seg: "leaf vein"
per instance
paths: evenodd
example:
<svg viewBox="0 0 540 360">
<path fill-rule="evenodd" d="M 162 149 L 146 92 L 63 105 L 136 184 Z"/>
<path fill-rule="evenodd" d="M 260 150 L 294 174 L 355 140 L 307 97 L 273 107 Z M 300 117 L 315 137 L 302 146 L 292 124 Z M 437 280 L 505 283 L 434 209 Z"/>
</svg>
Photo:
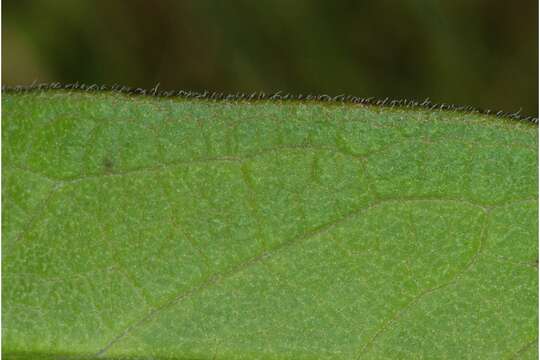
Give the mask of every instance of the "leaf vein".
<svg viewBox="0 0 540 360">
<path fill-rule="evenodd" d="M 128 326 L 117 335 L 112 338 L 105 346 L 95 353 L 94 357 L 101 357 L 111 348 L 122 340 L 130 335 L 138 328 L 154 319 L 159 313 L 194 295 L 222 282 L 257 264 L 262 263 L 273 256 L 280 251 L 287 249 L 296 244 L 321 235 L 326 233 L 341 224 L 345 223 L 370 210 L 388 203 L 393 203 L 398 201 L 394 199 L 377 201 L 367 206 L 364 206 L 350 212 L 337 220 L 327 223 L 289 240 L 281 243 L 268 251 L 264 251 L 248 260 L 233 267 L 227 272 L 220 274 L 214 274 L 209 277 L 202 283 L 185 292 L 180 293 L 162 304 L 155 307 Z M 411 202 L 422 201 L 429 201 L 444 202 L 449 200 L 443 199 L 410 199 Z M 481 207 L 468 201 L 459 201 L 477 207 Z M 470 268 L 478 255 L 478 250 L 475 257 L 467 267 Z M 431 292 L 436 291 L 434 287 Z"/>
</svg>

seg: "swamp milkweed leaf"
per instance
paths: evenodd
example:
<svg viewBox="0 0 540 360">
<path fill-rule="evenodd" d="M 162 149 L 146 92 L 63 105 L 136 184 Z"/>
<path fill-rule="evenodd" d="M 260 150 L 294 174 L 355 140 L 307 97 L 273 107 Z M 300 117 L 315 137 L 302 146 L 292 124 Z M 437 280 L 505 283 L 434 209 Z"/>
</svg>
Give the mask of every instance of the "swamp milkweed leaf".
<svg viewBox="0 0 540 360">
<path fill-rule="evenodd" d="M 108 92 L 49 91 L 3 93 L 2 150 L 3 218 L 2 227 L 2 353 L 8 359 L 258 359 L 537 358 L 538 195 L 537 191 L 538 129 L 536 123 L 475 113 L 307 101 L 225 101 L 131 96 Z"/>
</svg>

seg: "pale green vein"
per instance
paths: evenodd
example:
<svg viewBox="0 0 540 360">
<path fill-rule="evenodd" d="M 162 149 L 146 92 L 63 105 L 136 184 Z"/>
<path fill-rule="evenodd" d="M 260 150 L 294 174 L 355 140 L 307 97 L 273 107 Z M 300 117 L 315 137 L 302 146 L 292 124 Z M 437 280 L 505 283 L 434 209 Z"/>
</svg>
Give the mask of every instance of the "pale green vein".
<svg viewBox="0 0 540 360">
<path fill-rule="evenodd" d="M 360 349 L 357 356 L 355 358 L 360 359 L 369 352 L 370 349 L 374 344 L 383 334 L 385 332 L 391 329 L 392 324 L 395 324 L 405 312 L 409 310 L 422 299 L 437 292 L 438 291 L 456 283 L 473 268 L 481 254 L 487 237 L 487 228 L 489 212 L 488 210 L 481 208 L 484 212 L 484 219 L 481 233 L 479 237 L 478 245 L 474 253 L 469 260 L 468 264 L 449 281 L 443 284 L 438 285 L 424 291 L 415 297 L 407 304 L 403 308 L 399 309 L 378 328 L 373 335 Z"/>
<path fill-rule="evenodd" d="M 227 279 L 232 277 L 243 271 L 272 257 L 278 252 L 287 249 L 296 244 L 324 234 L 330 231 L 337 226 L 347 222 L 364 213 L 370 210 L 387 203 L 406 202 L 427 202 L 425 201 L 445 202 L 449 200 L 443 199 L 417 199 L 397 200 L 396 199 L 379 201 L 367 207 L 360 208 L 350 213 L 335 221 L 323 225 L 309 232 L 284 242 L 267 251 L 265 251 L 242 263 L 235 266 L 228 272 L 221 274 L 215 274 L 199 285 L 187 291 L 175 296 L 170 300 L 156 307 L 124 329 L 121 333 L 114 337 L 101 349 L 93 356 L 101 357 L 112 347 L 123 339 L 128 336 L 136 329 L 149 322 L 161 312 L 190 297 L 198 293 L 222 282 Z M 480 251 L 480 244 L 470 263 L 465 269 L 469 269 L 476 260 Z M 450 201 L 464 203 L 470 205 L 474 205 L 467 201 L 452 200 Z M 434 291 L 440 287 L 435 287 L 423 295 Z M 421 295 L 417 300 L 422 297 Z"/>
</svg>

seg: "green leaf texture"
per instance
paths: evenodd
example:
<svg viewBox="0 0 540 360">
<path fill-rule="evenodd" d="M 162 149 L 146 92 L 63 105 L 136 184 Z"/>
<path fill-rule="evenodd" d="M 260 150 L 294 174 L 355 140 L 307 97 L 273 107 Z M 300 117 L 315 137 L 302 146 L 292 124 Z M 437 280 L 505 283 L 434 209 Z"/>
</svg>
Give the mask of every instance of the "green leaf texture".
<svg viewBox="0 0 540 360">
<path fill-rule="evenodd" d="M 37 91 L 25 93 L 4 92 L 2 131 L 2 238 L 2 352 L 6 359 L 423 359 L 536 359 L 538 332 L 538 126 L 533 123 L 470 113 L 294 101 L 220 101 L 160 98 L 103 93 Z"/>
</svg>

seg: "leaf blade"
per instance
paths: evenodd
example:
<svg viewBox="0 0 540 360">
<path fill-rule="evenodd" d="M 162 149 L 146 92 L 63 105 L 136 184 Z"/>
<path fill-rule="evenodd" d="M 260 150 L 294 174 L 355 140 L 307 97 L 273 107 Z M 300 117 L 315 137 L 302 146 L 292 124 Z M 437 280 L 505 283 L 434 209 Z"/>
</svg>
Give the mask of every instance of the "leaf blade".
<svg viewBox="0 0 540 360">
<path fill-rule="evenodd" d="M 432 356 L 491 357 L 512 354 L 536 334 L 537 242 L 537 126 L 470 114 L 300 103 L 243 103 L 161 100 L 103 94 L 91 95 L 48 92 L 4 96 L 3 157 L 9 168 L 26 168 L 13 175 L 3 170 L 3 179 L 9 178 L 3 209 L 23 204 L 10 189 L 25 188 L 30 178 L 39 178 L 48 191 L 34 192 L 42 211 L 20 226 L 22 235 L 4 241 L 4 353 L 62 354 L 170 358 L 254 358 L 364 358 Z M 501 278 L 503 291 L 490 283 Z M 400 342 L 405 336 L 412 345 L 404 348 Z M 466 294 L 470 302 L 455 294 Z"/>
</svg>

